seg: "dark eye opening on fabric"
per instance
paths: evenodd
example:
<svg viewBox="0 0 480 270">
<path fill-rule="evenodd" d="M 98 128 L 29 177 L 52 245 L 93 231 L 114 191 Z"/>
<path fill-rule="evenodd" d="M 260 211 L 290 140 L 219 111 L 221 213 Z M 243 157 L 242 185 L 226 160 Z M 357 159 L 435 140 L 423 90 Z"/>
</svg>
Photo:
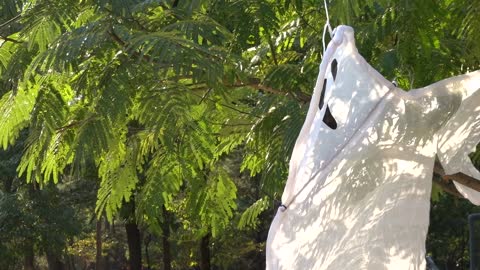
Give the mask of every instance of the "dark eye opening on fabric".
<svg viewBox="0 0 480 270">
<path fill-rule="evenodd" d="M 329 106 L 327 104 L 327 108 L 324 116 L 323 121 L 327 126 L 334 130 L 337 128 L 337 123 L 335 119 L 331 113 L 330 110 Z"/>
<path fill-rule="evenodd" d="M 328 80 L 324 79 L 323 85 L 320 98 L 319 105 L 319 109 L 321 110 L 324 104 L 324 99 L 326 87 L 327 81 Z"/>
<path fill-rule="evenodd" d="M 331 64 L 331 70 L 332 76 L 335 82 L 336 78 L 338 66 L 338 63 L 336 59 L 333 59 L 332 63 Z"/>
</svg>

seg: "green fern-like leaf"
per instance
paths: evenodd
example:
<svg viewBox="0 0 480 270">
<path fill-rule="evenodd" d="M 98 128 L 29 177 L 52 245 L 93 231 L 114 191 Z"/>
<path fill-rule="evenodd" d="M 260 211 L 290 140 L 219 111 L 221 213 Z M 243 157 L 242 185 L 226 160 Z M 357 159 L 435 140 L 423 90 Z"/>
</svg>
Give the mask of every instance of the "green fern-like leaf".
<svg viewBox="0 0 480 270">
<path fill-rule="evenodd" d="M 104 154 L 100 161 L 99 168 L 99 175 L 101 179 L 100 187 L 98 191 L 96 209 L 97 216 L 101 216 L 105 210 L 107 218 L 110 222 L 122 205 L 124 201 L 129 202 L 138 182 L 137 166 L 135 156 L 135 149 L 131 146 L 126 145 L 124 141 L 124 136 L 117 137 L 117 146 L 110 151 Z"/>
<path fill-rule="evenodd" d="M 0 74 L 1 74 L 6 70 L 12 56 L 12 53 L 16 45 L 10 42 L 0 41 Z"/>
<path fill-rule="evenodd" d="M 258 223 L 258 216 L 269 207 L 270 201 L 269 202 L 269 197 L 263 197 L 254 203 L 243 212 L 237 226 L 240 229 L 244 229 L 248 227 L 251 227 L 256 228 L 256 227 Z"/>
<path fill-rule="evenodd" d="M 188 168 L 182 165 L 176 153 L 166 153 L 161 150 L 157 151 L 152 159 L 146 172 L 146 182 L 141 189 L 138 199 L 138 213 L 141 213 L 140 220 L 146 219 L 154 219 L 160 215 L 163 206 L 170 205 L 178 194 L 182 185 L 183 185 L 185 176 L 189 175 Z"/>
<path fill-rule="evenodd" d="M 11 92 L 5 94 L 0 101 L 0 113 L 2 116 L 0 119 L 0 141 L 4 150 L 10 145 L 14 143 L 19 134 L 19 132 L 29 124 L 28 121 L 30 118 L 30 113 L 33 109 L 35 100 L 38 92 L 38 87 L 32 87 L 27 90 L 22 88 L 15 93 Z"/>
<path fill-rule="evenodd" d="M 39 182 L 45 182 L 52 178 L 54 182 L 58 182 L 58 174 L 62 172 L 65 166 L 69 164 L 71 160 L 68 158 L 70 133 L 61 133 L 57 132 L 65 123 L 68 111 L 65 100 L 68 96 L 68 89 L 59 89 L 63 86 L 57 82 L 51 82 L 46 82 L 40 88 L 31 115 L 29 128 L 30 133 L 27 139 L 26 149 L 18 168 L 19 174 L 27 173 L 27 181 L 31 181 L 31 174 L 35 173 L 35 180 Z M 52 77 L 60 81 L 61 77 Z"/>
<path fill-rule="evenodd" d="M 203 228 L 211 228 L 212 236 L 214 237 L 218 236 L 228 225 L 233 216 L 233 212 L 236 208 L 236 186 L 230 178 L 228 174 L 218 167 L 217 169 L 209 174 L 207 182 L 191 191 L 187 209 L 190 209 L 192 215 L 198 217 L 201 223 Z"/>
<path fill-rule="evenodd" d="M 46 1 L 33 1 L 26 5 L 23 11 L 22 22 L 24 26 L 20 34 L 20 37 L 28 41 L 29 50 L 37 50 L 41 52 L 47 50 L 54 40 L 61 34 L 64 29 L 69 29 L 78 12 L 76 3 L 73 1 L 58 1 L 54 2 Z"/>
</svg>

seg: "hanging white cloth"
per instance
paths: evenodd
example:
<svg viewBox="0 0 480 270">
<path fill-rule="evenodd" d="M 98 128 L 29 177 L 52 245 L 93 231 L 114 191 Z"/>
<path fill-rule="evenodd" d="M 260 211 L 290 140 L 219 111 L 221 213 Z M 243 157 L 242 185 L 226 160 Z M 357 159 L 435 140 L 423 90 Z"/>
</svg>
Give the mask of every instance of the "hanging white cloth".
<svg viewBox="0 0 480 270">
<path fill-rule="evenodd" d="M 306 119 L 295 145 L 290 162 L 289 175 L 282 199 L 282 203 L 271 225 L 267 242 L 267 269 L 274 270 L 311 269 L 332 270 L 355 269 L 381 270 L 392 269 L 425 269 L 425 242 L 429 221 L 431 182 L 434 162 L 436 154 L 448 174 L 462 172 L 480 180 L 480 175 L 467 156 L 480 140 L 480 83 L 480 71 L 447 79 L 423 88 L 406 92 L 396 87 L 370 66 L 358 52 L 355 45 L 353 28 L 339 25 L 324 55 Z M 480 193 L 456 183 L 458 190 L 475 204 L 480 204 Z"/>
</svg>

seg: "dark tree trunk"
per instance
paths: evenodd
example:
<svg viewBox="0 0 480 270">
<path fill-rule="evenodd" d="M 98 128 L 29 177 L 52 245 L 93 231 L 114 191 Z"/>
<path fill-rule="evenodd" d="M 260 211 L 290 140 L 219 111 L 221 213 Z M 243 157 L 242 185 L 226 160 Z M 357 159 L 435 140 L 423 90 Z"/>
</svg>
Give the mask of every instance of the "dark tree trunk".
<svg viewBox="0 0 480 270">
<path fill-rule="evenodd" d="M 102 245 L 103 247 L 102 238 L 102 217 L 100 217 L 96 222 L 96 270 L 105 270 L 103 261 L 104 262 L 102 254 Z"/>
<path fill-rule="evenodd" d="M 34 262 L 34 256 L 33 245 L 32 247 L 28 247 L 26 251 L 25 250 L 24 259 L 24 270 L 33 270 L 35 269 Z"/>
<path fill-rule="evenodd" d="M 11 193 L 13 181 L 15 179 L 12 177 L 5 177 L 4 186 L 4 191 L 8 193 Z"/>
<path fill-rule="evenodd" d="M 141 270 L 142 266 L 141 249 L 141 240 L 140 233 L 139 229 L 137 225 L 134 221 L 129 220 L 125 225 L 127 236 L 128 247 L 129 251 L 129 262 L 130 270 Z"/>
<path fill-rule="evenodd" d="M 109 270 L 111 268 L 110 265 L 110 260 L 111 250 L 108 250 L 110 251 L 106 254 L 105 255 L 103 261 L 104 259 L 104 268 L 105 270 Z M 104 221 L 105 230 L 108 234 L 109 231 L 113 236 L 113 226 L 110 226 L 110 224 L 107 219 L 104 219 L 105 223 Z"/>
<path fill-rule="evenodd" d="M 74 255 L 68 254 L 66 254 L 66 269 L 71 270 L 75 270 L 75 262 Z M 74 241 L 73 237 L 71 237 L 68 239 L 68 243 L 71 247 L 73 245 Z"/>
<path fill-rule="evenodd" d="M 163 253 L 163 259 L 164 269 L 167 270 L 171 270 L 171 249 L 169 240 L 170 234 L 170 230 L 171 216 L 164 206 L 163 207 L 163 213 L 162 211 L 163 217 L 162 231 L 163 233 L 162 237 Z"/>
<path fill-rule="evenodd" d="M 203 270 L 209 270 L 211 269 L 210 262 L 210 249 L 209 245 L 210 235 L 208 234 L 201 238 L 200 245 L 200 269 Z"/>
<path fill-rule="evenodd" d="M 135 208 L 136 210 L 135 199 L 133 195 L 129 201 L 124 203 L 121 210 L 121 214 L 125 221 L 125 227 L 127 239 L 128 249 L 129 258 L 128 259 L 129 270 L 142 270 L 142 246 L 141 242 L 142 240 L 140 231 L 137 222 L 136 224 Z"/>
<path fill-rule="evenodd" d="M 46 254 L 47 261 L 49 270 L 63 270 L 65 269 L 64 264 L 56 253 L 51 251 L 47 251 Z"/>
<path fill-rule="evenodd" d="M 151 268 L 151 264 L 149 252 L 149 245 L 151 241 L 151 236 L 150 234 L 146 237 L 144 247 L 145 245 L 145 258 L 147 266 L 147 269 L 150 270 Z"/>
</svg>

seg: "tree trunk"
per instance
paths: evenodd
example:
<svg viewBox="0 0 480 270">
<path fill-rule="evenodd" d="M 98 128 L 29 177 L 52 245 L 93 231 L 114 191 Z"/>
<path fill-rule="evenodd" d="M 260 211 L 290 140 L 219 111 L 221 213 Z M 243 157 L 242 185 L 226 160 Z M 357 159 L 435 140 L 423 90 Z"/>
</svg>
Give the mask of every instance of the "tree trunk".
<svg viewBox="0 0 480 270">
<path fill-rule="evenodd" d="M 109 270 L 111 268 L 110 263 L 110 259 L 111 251 L 110 249 L 104 257 L 103 256 L 104 268 L 105 270 Z M 107 219 L 104 219 L 104 223 L 105 229 L 106 232 L 111 234 L 112 235 L 114 234 L 113 227 L 114 226 L 111 226 Z"/>
<path fill-rule="evenodd" d="M 14 178 L 12 177 L 5 177 L 4 186 L 4 191 L 8 193 L 11 193 L 12 189 L 12 186 Z"/>
<path fill-rule="evenodd" d="M 141 249 L 141 241 L 140 232 L 137 225 L 134 221 L 129 220 L 125 225 L 127 236 L 128 247 L 129 251 L 129 262 L 130 270 L 141 270 L 142 266 Z"/>
<path fill-rule="evenodd" d="M 34 261 L 34 256 L 33 245 L 32 247 L 28 247 L 26 251 L 25 249 L 24 260 L 24 270 L 35 270 Z"/>
<path fill-rule="evenodd" d="M 144 247 L 145 245 L 145 258 L 147 266 L 147 270 L 150 270 L 151 268 L 150 258 L 149 251 L 149 245 L 151 241 L 151 235 L 149 234 L 147 238 L 146 236 Z"/>
<path fill-rule="evenodd" d="M 49 270 L 64 270 L 64 264 L 56 253 L 51 251 L 47 251 L 46 254 L 47 261 Z"/>
<path fill-rule="evenodd" d="M 210 262 L 210 248 L 209 246 L 210 234 L 208 234 L 201 238 L 200 247 L 200 269 L 203 270 L 209 270 L 211 269 Z"/>
<path fill-rule="evenodd" d="M 170 214 L 164 206 L 163 205 L 163 209 L 162 213 L 163 215 L 162 232 L 163 232 L 162 236 L 163 254 L 163 258 L 164 270 L 171 270 L 171 249 L 169 240 L 170 234 L 170 227 L 171 219 Z"/>
<path fill-rule="evenodd" d="M 102 239 L 102 217 L 100 217 L 96 222 L 96 268 L 94 269 L 99 270 L 104 270 L 104 266 L 102 252 L 102 244 L 103 246 Z"/>
<path fill-rule="evenodd" d="M 136 208 L 134 195 L 132 196 L 129 201 L 124 203 L 121 210 L 121 214 L 125 221 L 125 227 L 127 239 L 128 249 L 128 260 L 129 270 L 142 270 L 142 246 L 141 242 L 142 240 L 141 236 L 140 231 L 136 222 L 135 215 Z"/>
</svg>

